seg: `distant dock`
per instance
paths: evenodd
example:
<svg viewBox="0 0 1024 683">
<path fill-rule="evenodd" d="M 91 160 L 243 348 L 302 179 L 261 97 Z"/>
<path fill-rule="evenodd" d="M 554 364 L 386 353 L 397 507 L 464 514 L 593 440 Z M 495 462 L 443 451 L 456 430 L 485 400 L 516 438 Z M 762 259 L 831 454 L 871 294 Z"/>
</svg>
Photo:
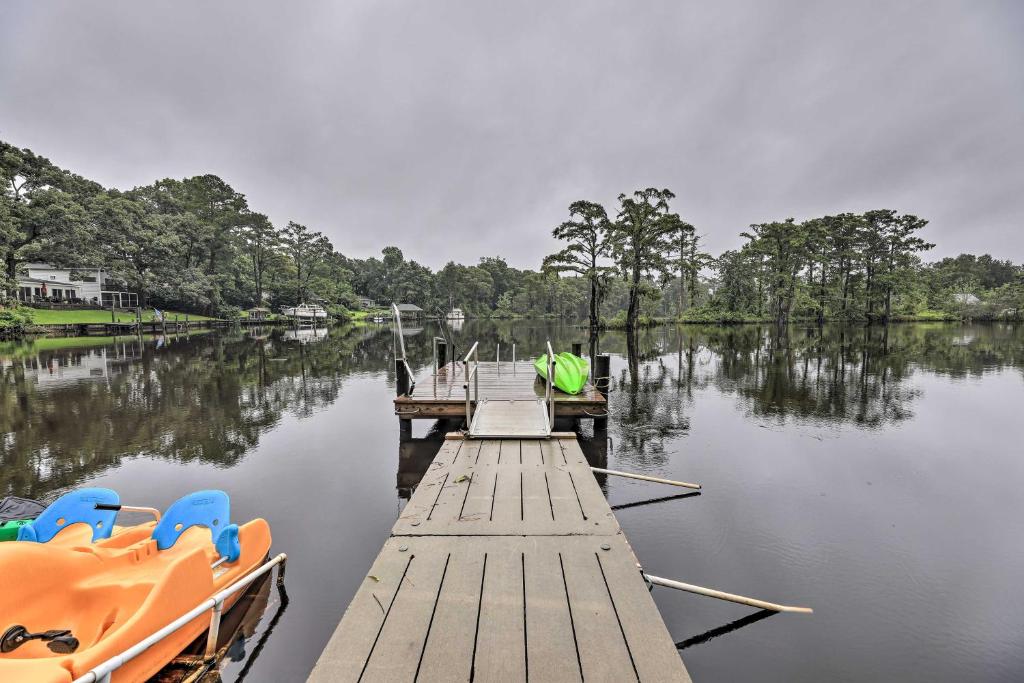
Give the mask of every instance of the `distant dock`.
<svg viewBox="0 0 1024 683">
<path fill-rule="evenodd" d="M 690 681 L 688 674 L 650 594 L 633 553 L 597 483 L 574 435 L 555 433 L 544 439 L 485 439 L 451 438 L 446 440 L 401 515 L 308 679 L 314 683 L 342 681 Z"/>
<path fill-rule="evenodd" d="M 500 405 L 497 411 L 507 415 L 515 410 L 516 404 L 545 403 L 554 418 L 591 418 L 596 429 L 604 429 L 607 423 L 607 401 L 603 391 L 607 389 L 609 370 L 609 356 L 599 355 L 592 359 L 591 375 L 594 379 L 588 382 L 579 394 L 572 395 L 557 391 L 547 394 L 545 381 L 539 379 L 532 362 L 516 359 L 514 345 L 511 350 L 511 360 L 500 361 L 500 348 L 494 361 L 479 361 L 476 343 L 462 360 L 447 360 L 447 343 L 435 337 L 433 365 L 415 377 L 404 357 L 404 347 L 396 361 L 397 386 L 394 409 L 402 424 L 403 433 L 408 433 L 412 419 L 450 419 L 463 417 L 468 429 L 479 408 L 486 402 Z M 580 344 L 573 344 L 573 351 L 580 356 Z"/>
</svg>

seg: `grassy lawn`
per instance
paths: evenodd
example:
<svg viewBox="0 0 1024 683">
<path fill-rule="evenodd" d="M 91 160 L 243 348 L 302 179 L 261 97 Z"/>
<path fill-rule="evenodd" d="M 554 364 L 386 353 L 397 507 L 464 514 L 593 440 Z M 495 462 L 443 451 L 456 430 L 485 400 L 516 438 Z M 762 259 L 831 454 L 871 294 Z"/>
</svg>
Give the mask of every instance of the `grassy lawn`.
<svg viewBox="0 0 1024 683">
<path fill-rule="evenodd" d="M 111 322 L 111 312 L 106 310 L 64 310 L 32 309 L 32 323 L 40 325 L 106 323 Z M 135 314 L 125 312 L 117 312 L 117 322 L 135 322 Z M 172 322 L 176 316 L 183 321 L 186 314 L 172 311 L 164 311 L 165 319 Z M 154 312 L 150 309 L 142 312 L 142 318 L 144 322 L 152 321 L 154 317 Z M 195 314 L 189 314 L 189 320 L 198 321 L 212 319 L 208 317 Z"/>
</svg>

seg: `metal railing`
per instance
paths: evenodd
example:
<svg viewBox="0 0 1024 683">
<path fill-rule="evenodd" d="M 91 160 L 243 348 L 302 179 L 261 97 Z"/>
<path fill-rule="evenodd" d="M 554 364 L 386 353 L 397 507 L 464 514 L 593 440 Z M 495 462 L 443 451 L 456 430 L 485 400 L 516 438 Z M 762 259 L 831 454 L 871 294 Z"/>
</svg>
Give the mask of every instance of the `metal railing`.
<svg viewBox="0 0 1024 683">
<path fill-rule="evenodd" d="M 468 429 L 471 426 L 473 402 L 479 399 L 479 380 L 478 376 L 479 360 L 478 354 L 479 340 L 472 345 L 472 346 L 463 359 L 464 375 L 464 383 L 466 410 L 466 424 Z M 471 401 L 470 382 L 472 378 L 473 384 L 472 400 Z M 473 368 L 471 372 L 470 368 L 470 358 L 473 357 Z"/>
<path fill-rule="evenodd" d="M 126 650 L 103 662 L 73 681 L 73 683 L 110 683 L 112 673 L 157 643 L 161 641 L 206 612 L 212 610 L 205 653 L 206 658 L 211 658 L 215 653 L 223 607 L 225 600 L 249 585 L 256 579 L 270 571 L 274 566 L 279 565 L 278 584 L 283 582 L 287 554 L 281 553 L 191 610 Z"/>
<path fill-rule="evenodd" d="M 555 364 L 555 357 L 549 340 L 546 344 L 547 350 L 547 379 L 545 395 L 545 400 L 549 405 L 549 416 L 548 420 L 549 432 L 554 430 L 555 414 L 554 387 L 556 367 Z"/>
</svg>

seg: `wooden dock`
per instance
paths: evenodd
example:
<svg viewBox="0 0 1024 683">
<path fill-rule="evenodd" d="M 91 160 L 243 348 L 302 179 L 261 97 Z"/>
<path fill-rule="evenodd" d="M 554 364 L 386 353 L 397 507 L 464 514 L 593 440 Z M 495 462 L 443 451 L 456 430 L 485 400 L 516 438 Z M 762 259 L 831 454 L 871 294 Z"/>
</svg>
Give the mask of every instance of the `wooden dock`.
<svg viewBox="0 0 1024 683">
<path fill-rule="evenodd" d="M 689 676 L 649 593 L 635 557 L 599 487 L 574 436 L 545 439 L 447 439 L 400 516 L 308 680 L 317 683 L 341 681 L 690 681 Z"/>
<path fill-rule="evenodd" d="M 402 419 L 439 419 L 466 416 L 465 372 L 462 363 L 449 363 L 433 371 L 429 367 L 415 379 L 415 383 L 409 386 L 410 391 L 403 391 L 394 399 L 395 413 Z M 530 361 L 480 361 L 473 381 L 479 387 L 479 400 L 526 401 L 544 400 L 545 386 Z M 558 391 L 555 395 L 555 417 L 567 417 L 603 419 L 606 415 L 606 399 L 591 382 L 578 395 L 571 395 Z M 470 401 L 475 408 L 476 398 Z"/>
</svg>

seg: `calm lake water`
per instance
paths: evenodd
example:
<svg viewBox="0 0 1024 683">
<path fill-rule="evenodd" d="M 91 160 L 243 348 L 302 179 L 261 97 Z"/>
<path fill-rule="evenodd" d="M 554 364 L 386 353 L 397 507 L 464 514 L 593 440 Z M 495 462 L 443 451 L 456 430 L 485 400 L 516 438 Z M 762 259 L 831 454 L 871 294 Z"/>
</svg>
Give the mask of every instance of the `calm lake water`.
<svg viewBox="0 0 1024 683">
<path fill-rule="evenodd" d="M 623 334 L 602 334 L 599 351 L 612 354 L 610 442 L 593 438 L 586 448 L 616 468 L 703 483 L 701 495 L 681 495 L 665 486 L 618 479 L 601 482 L 641 563 L 654 574 L 780 602 L 813 606 L 815 615 L 769 615 L 740 606 L 659 588 L 653 595 L 696 681 L 1021 681 L 1024 670 L 1024 329 L 1004 326 L 928 325 L 871 328 L 792 329 L 783 338 L 757 327 L 665 327 L 642 332 L 629 359 Z M 274 529 L 274 551 L 289 553 L 286 606 L 273 593 L 259 626 L 223 666 L 223 680 L 304 681 L 439 443 L 428 422 L 415 422 L 413 441 L 401 443 L 391 403 L 395 391 L 390 328 L 335 327 L 322 339 L 302 343 L 280 330 L 197 334 L 168 339 L 64 339 L 0 345 L 0 492 L 49 500 L 72 487 L 95 485 L 117 489 L 124 503 L 165 507 L 185 492 L 218 487 L 231 493 L 234 522 L 264 516 Z M 512 323 L 468 323 L 455 333 L 460 349 L 479 339 L 483 359 L 516 343 L 519 357 L 538 354 L 549 337 L 558 350 L 586 340 L 581 328 L 525 321 Z M 429 366 L 434 327 L 407 330 L 406 345 L 416 370 Z"/>
</svg>

